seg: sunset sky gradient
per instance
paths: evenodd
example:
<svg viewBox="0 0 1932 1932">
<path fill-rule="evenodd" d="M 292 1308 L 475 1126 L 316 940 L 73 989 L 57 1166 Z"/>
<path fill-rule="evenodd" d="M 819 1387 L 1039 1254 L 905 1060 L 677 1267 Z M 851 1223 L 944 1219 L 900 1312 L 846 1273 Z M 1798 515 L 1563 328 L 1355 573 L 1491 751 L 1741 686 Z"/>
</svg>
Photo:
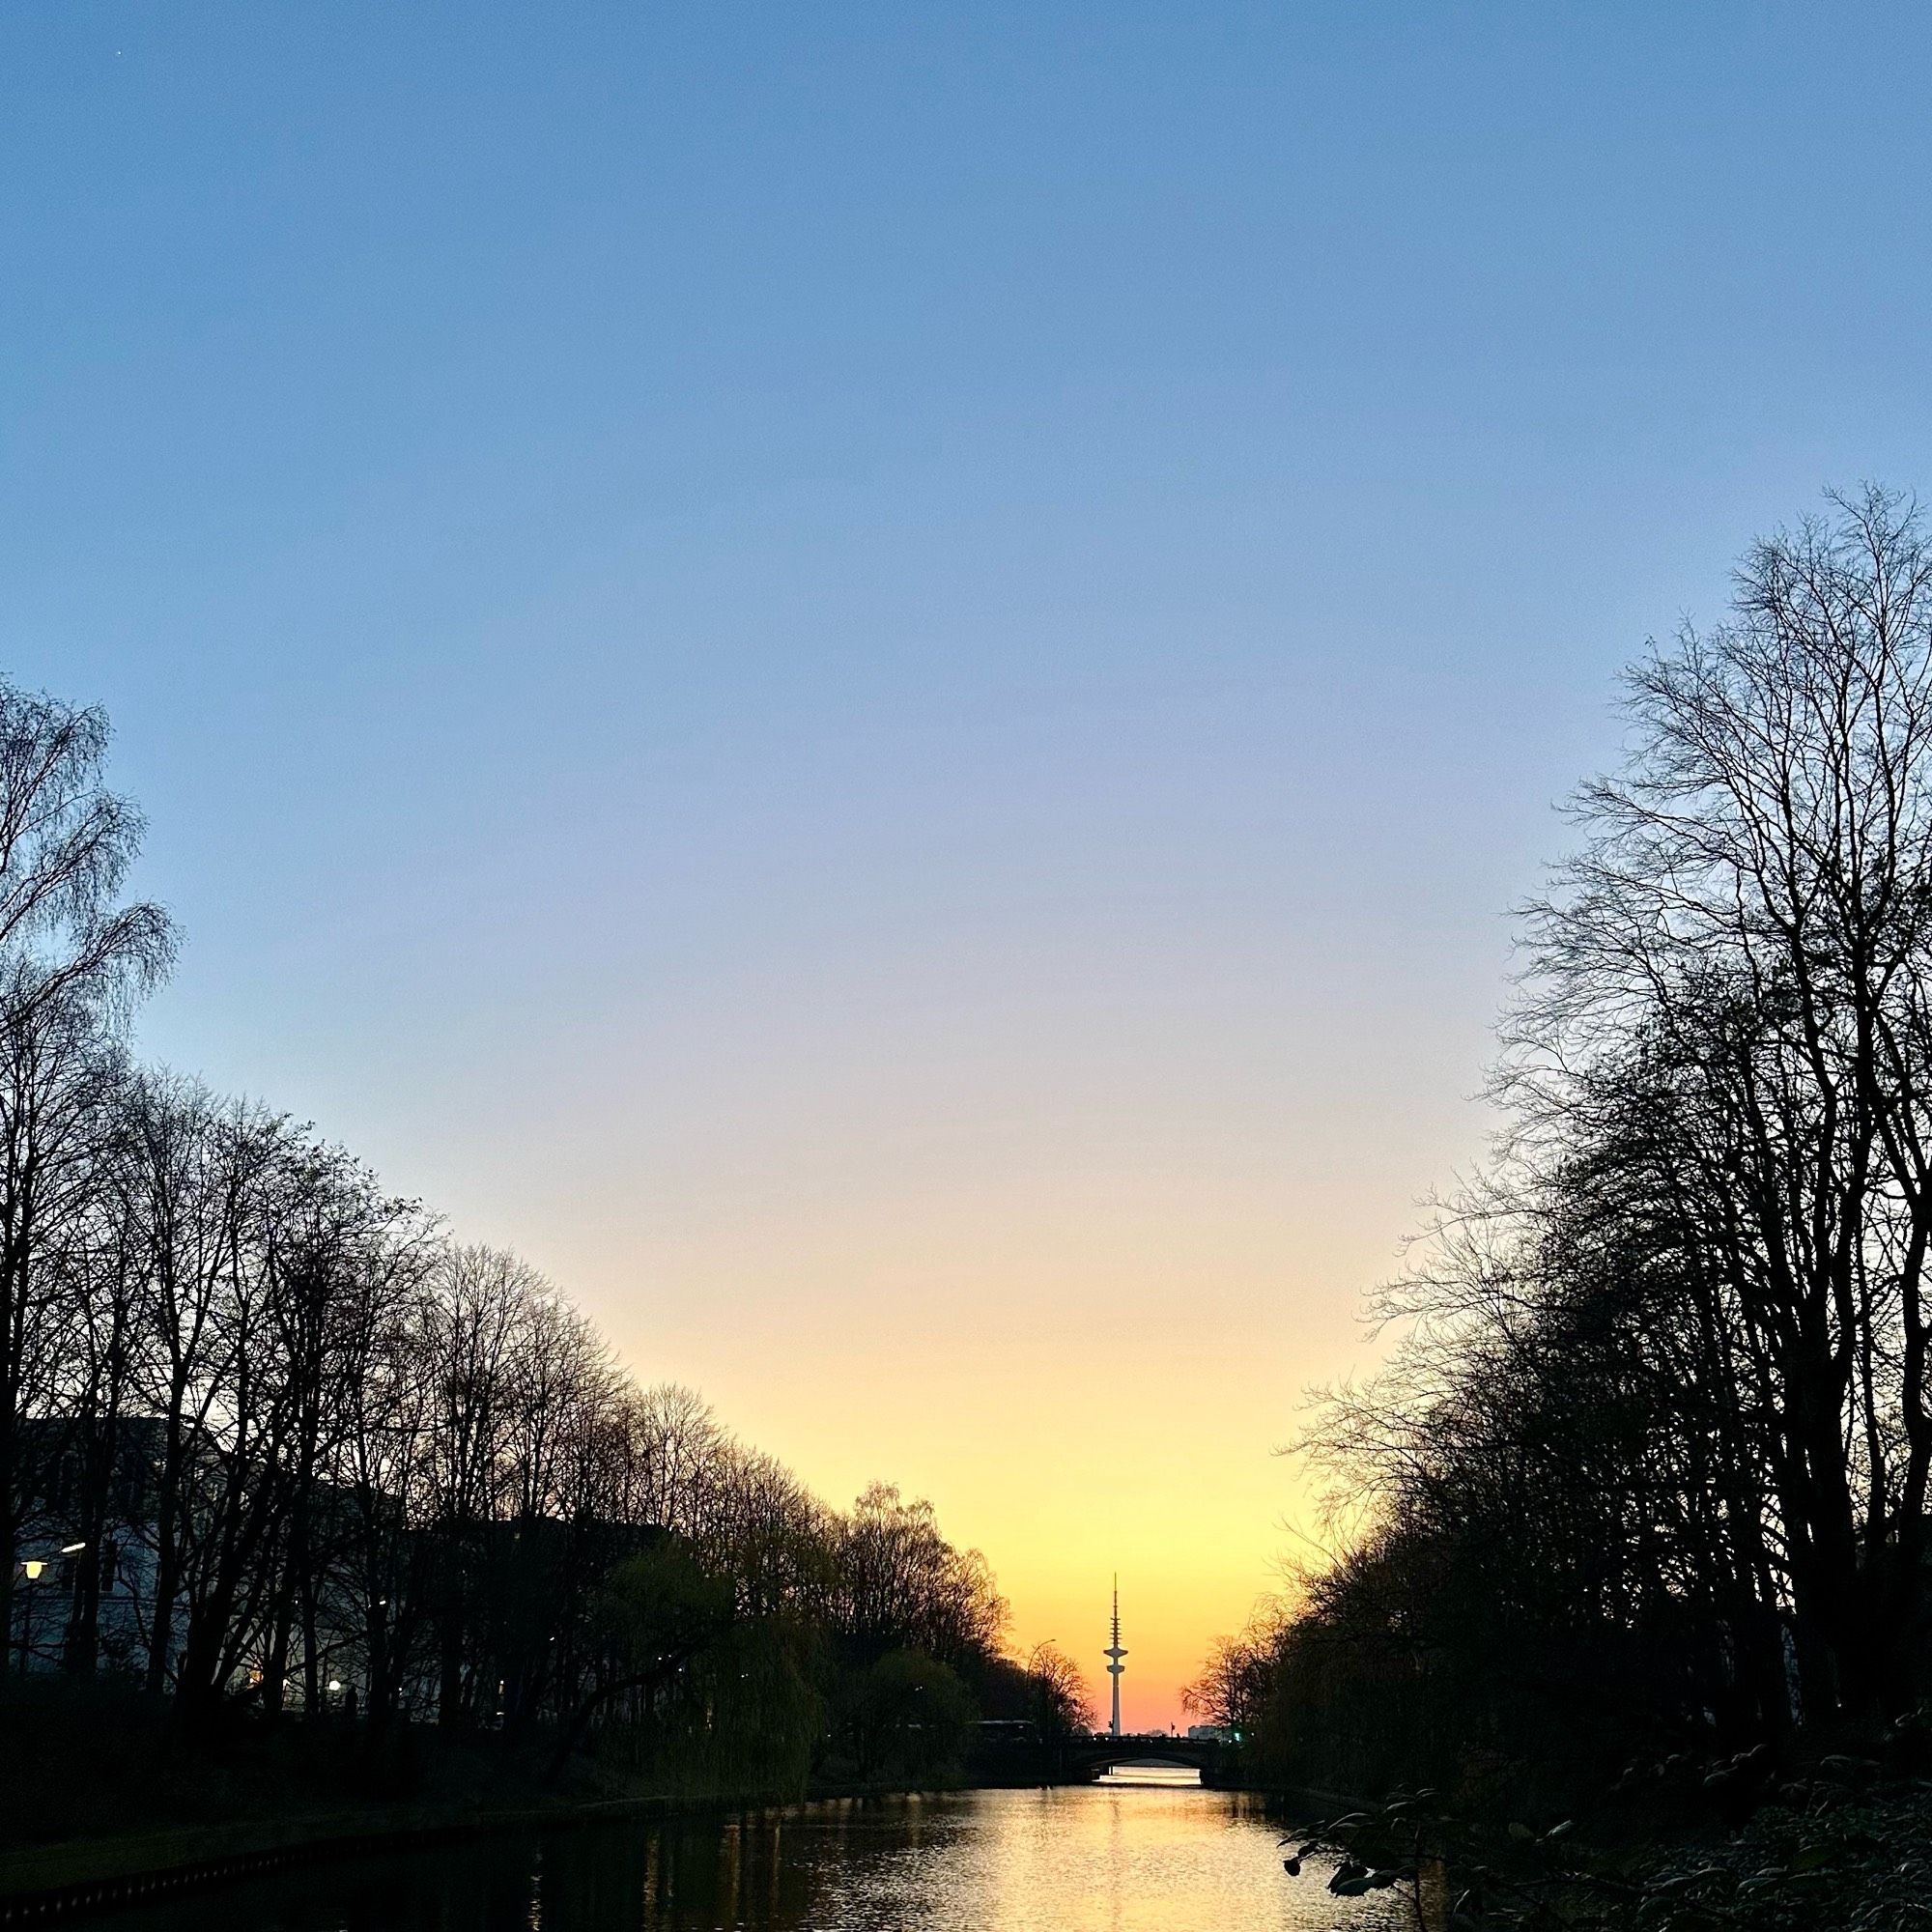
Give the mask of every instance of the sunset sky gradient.
<svg viewBox="0 0 1932 1932">
<path fill-rule="evenodd" d="M 836 1499 L 880 1474 L 923 1494 L 997 1567 L 1022 1641 L 1055 1636 L 1100 1686 L 1109 1576 L 1121 1573 L 1131 1723 L 1178 1719 L 1177 1689 L 1320 1529 L 1284 1444 L 1308 1383 L 1369 1366 L 1357 1297 L 1395 1267 L 1418 1200 L 1480 1155 L 1479 1085 L 1510 962 L 1506 913 L 1566 837 L 1550 804 L 1616 751 L 1612 674 L 1651 632 L 1719 609 L 1738 548 L 1836 480 L 1928 481 L 1923 87 L 1932 15 L 1912 7 L 1647 6 L 840 5 L 64 3 L 0 8 L 0 664 L 115 718 L 117 776 L 154 821 L 139 884 L 174 907 L 189 945 L 139 1031 L 143 1050 L 315 1120 L 470 1236 L 518 1246 L 592 1312 L 641 1377 L 680 1378 Z"/>
</svg>

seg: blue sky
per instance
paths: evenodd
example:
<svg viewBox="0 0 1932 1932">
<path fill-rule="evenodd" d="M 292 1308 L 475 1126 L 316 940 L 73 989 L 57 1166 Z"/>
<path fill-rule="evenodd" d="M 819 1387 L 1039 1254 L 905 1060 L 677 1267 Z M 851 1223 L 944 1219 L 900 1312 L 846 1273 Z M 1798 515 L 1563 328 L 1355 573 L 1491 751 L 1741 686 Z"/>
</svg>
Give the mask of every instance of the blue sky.
<svg viewBox="0 0 1932 1932">
<path fill-rule="evenodd" d="M 70 5 L 0 8 L 0 664 L 114 715 L 117 774 L 154 821 L 142 878 L 187 928 L 181 971 L 142 1022 L 147 1050 L 319 1120 L 474 1234 L 521 1245 L 591 1307 L 644 1373 L 682 1375 L 832 1489 L 883 1469 L 935 1493 L 1049 1624 L 1086 1584 L 1055 1568 L 1094 1473 L 1073 1457 L 1063 1489 L 976 1459 L 976 1416 L 1031 1412 L 1044 1363 L 1077 1388 L 1242 1386 L 1189 1480 L 1230 1497 L 1214 1619 L 1264 1573 L 1290 1479 L 1270 1461 L 1301 1382 L 1353 1359 L 1353 1297 L 1482 1134 L 1475 1091 L 1509 960 L 1505 911 L 1564 838 L 1549 804 L 1616 750 L 1611 678 L 1647 634 L 1719 608 L 1729 558 L 1833 481 L 1925 482 L 1927 14 L 1906 7 L 1211 6 Z M 864 1399 L 824 1411 L 854 1359 L 867 1364 Z"/>
</svg>

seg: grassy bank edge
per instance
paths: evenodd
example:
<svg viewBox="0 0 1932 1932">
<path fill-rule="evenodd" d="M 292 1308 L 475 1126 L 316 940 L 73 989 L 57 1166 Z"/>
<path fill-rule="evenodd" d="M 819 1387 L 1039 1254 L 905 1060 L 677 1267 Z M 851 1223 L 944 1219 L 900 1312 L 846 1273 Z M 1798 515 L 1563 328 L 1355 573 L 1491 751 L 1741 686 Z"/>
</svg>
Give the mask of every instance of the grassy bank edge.
<svg viewBox="0 0 1932 1932">
<path fill-rule="evenodd" d="M 705 1795 L 651 1794 L 598 1798 L 571 1797 L 503 1805 L 392 1804 L 304 1815 L 87 1837 L 0 1852 L 0 1924 L 123 1905 L 318 1858 L 385 1853 L 503 1831 L 524 1831 L 627 1819 L 644 1819 L 826 1801 L 909 1795 L 907 1786 L 881 1783 L 814 1785 L 802 1800 L 778 1798 L 765 1791 Z"/>
<path fill-rule="evenodd" d="M 307 1858 L 366 1850 L 382 1851 L 488 1832 L 625 1816 L 648 1817 L 696 1807 L 693 1801 L 641 1795 L 617 1799 L 569 1800 L 503 1806 L 389 1804 L 305 1815 L 71 1839 L 0 1853 L 0 1922 L 88 1905 L 108 1905 Z"/>
</svg>

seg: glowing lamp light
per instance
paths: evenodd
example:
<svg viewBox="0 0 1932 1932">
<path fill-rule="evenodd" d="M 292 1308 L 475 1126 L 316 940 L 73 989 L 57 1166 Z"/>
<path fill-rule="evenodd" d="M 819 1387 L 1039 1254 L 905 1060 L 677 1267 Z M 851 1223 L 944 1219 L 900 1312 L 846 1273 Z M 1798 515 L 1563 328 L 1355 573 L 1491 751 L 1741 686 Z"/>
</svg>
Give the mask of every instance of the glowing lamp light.
<svg viewBox="0 0 1932 1932">
<path fill-rule="evenodd" d="M 329 1679 L 327 1689 L 331 1692 L 340 1692 L 343 1687 L 340 1681 L 335 1679 Z"/>
<path fill-rule="evenodd" d="M 23 1562 L 22 1567 L 24 1576 L 29 1581 L 36 1580 L 43 1575 L 46 1567 L 45 1561 L 41 1559 L 30 1559 Z"/>
</svg>

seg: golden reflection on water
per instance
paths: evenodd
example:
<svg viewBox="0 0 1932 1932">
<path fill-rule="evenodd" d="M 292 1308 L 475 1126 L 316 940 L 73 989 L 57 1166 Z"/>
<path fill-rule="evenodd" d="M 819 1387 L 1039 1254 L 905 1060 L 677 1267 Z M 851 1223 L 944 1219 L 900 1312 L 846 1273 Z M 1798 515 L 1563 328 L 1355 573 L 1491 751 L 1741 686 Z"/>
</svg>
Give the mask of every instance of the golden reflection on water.
<svg viewBox="0 0 1932 1932">
<path fill-rule="evenodd" d="M 1326 1866 L 1292 1880 L 1281 1868 L 1277 1827 L 1248 1798 L 1204 1789 L 1187 1775 L 1138 1766 L 1096 1785 L 826 1803 L 766 1812 L 561 1831 L 538 1840 L 507 1834 L 438 1850 L 301 1868 L 99 1920 L 104 1932 L 1392 1932 L 1405 1921 L 1393 1896 L 1340 1901 L 1325 1891 Z"/>
<path fill-rule="evenodd" d="M 649 1932 L 1313 1932 L 1342 1925 L 1377 1932 L 1401 1922 L 1395 1900 L 1341 1901 L 1325 1891 L 1325 1868 L 1292 1880 L 1281 1868 L 1275 1827 L 1249 1800 L 1203 1789 L 1192 1774 L 1130 1767 L 1093 1786 L 979 1793 L 808 1806 L 780 1818 L 744 1820 L 721 1832 L 711 1885 L 671 1879 L 645 1898 L 640 1925 Z M 546 1932 L 590 1932 L 588 1927 L 552 1925 Z"/>
</svg>

